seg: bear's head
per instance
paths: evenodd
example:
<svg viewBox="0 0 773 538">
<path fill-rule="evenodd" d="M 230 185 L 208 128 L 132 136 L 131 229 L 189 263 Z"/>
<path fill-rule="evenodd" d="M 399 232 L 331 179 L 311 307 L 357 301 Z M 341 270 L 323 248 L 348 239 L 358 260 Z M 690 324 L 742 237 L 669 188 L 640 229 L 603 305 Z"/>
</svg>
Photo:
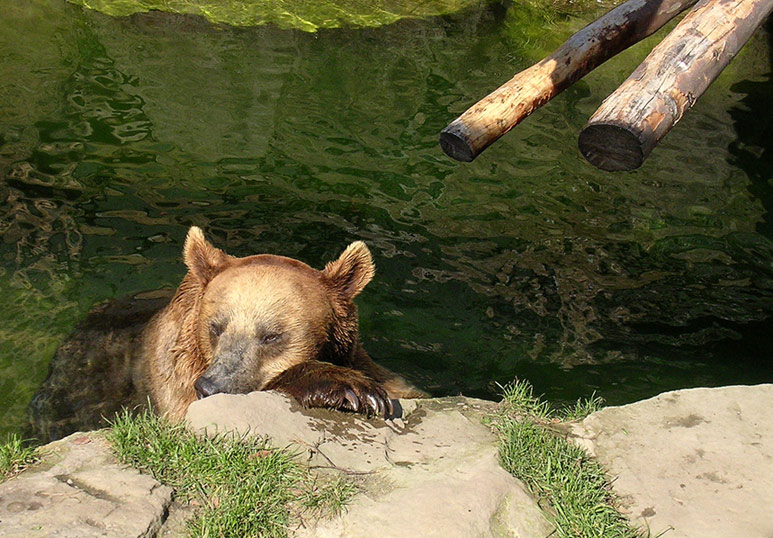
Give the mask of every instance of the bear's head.
<svg viewBox="0 0 773 538">
<path fill-rule="evenodd" d="M 196 393 L 201 397 L 217 393 L 244 393 L 264 388 L 271 380 L 289 368 L 308 360 L 322 360 L 344 365 L 358 344 L 358 318 L 353 299 L 374 276 L 374 266 L 369 250 L 363 242 L 352 243 L 339 258 L 318 271 L 299 261 L 281 256 L 263 254 L 241 258 L 229 256 L 209 243 L 199 228 L 192 226 L 185 241 L 184 260 L 189 272 L 183 283 L 196 297 L 196 315 L 189 326 L 189 345 L 193 345 L 202 373 L 195 381 Z"/>
</svg>

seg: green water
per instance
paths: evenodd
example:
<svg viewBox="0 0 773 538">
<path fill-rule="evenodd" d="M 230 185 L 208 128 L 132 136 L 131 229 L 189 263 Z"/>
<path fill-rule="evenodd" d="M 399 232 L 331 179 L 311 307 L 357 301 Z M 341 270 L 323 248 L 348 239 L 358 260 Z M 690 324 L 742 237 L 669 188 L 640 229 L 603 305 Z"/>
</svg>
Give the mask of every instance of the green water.
<svg viewBox="0 0 773 538">
<path fill-rule="evenodd" d="M 201 16 L 213 23 L 222 23 L 234 26 L 253 26 L 272 24 L 284 29 L 296 29 L 313 32 L 321 28 L 362 27 L 378 27 L 407 18 L 424 18 L 454 13 L 472 5 L 483 4 L 483 0 L 267 0 L 67 0 L 75 4 L 85 6 L 113 16 L 125 16 L 158 10 L 170 13 Z"/>
<path fill-rule="evenodd" d="M 660 35 L 614 59 L 536 113 L 469 165 L 444 157 L 436 141 L 439 131 L 474 101 L 545 54 L 599 13 L 563 18 L 512 4 L 473 8 L 453 16 L 401 22 L 379 28 L 323 30 L 313 34 L 273 27 L 237 28 L 214 25 L 200 18 L 154 13 L 115 18 L 59 0 L 0 1 L 0 289 L 3 295 L 0 323 L 0 434 L 21 429 L 25 408 L 57 346 L 93 303 L 139 290 L 176 286 L 184 273 L 179 253 L 188 226 L 200 225 L 215 244 L 238 256 L 267 251 L 294 257 L 320 268 L 354 239 L 368 242 L 379 271 L 359 300 L 363 341 L 373 357 L 432 393 L 495 397 L 494 383 L 524 377 L 551 400 L 565 401 L 596 392 L 612 403 L 623 403 L 680 387 L 773 381 L 773 274 L 773 118 L 769 35 L 761 30 L 638 172 L 623 174 L 602 173 L 584 162 L 576 147 L 576 135 L 597 106 L 641 60 Z"/>
</svg>

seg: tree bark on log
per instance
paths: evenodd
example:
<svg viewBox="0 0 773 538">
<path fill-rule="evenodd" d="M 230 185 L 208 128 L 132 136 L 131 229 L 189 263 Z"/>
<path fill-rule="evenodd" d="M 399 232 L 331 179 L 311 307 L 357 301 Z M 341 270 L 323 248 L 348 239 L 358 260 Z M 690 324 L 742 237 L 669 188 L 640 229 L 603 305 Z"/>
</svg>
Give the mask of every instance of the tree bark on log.
<svg viewBox="0 0 773 538">
<path fill-rule="evenodd" d="M 580 133 L 579 147 L 586 159 L 598 168 L 611 171 L 632 170 L 640 166 L 661 138 L 677 123 L 732 59 L 773 9 L 773 0 L 701 0 L 677 26 L 648 56 L 623 84 L 603 102 Z"/>
<path fill-rule="evenodd" d="M 456 160 L 470 162 L 495 141 L 524 119 L 535 110 L 605 61 L 656 31 L 680 12 L 694 4 L 697 0 L 628 0 L 575 34 L 553 53 L 538 63 L 521 72 L 469 109 L 445 128 L 441 133 L 439 142 L 445 153 Z"/>
</svg>

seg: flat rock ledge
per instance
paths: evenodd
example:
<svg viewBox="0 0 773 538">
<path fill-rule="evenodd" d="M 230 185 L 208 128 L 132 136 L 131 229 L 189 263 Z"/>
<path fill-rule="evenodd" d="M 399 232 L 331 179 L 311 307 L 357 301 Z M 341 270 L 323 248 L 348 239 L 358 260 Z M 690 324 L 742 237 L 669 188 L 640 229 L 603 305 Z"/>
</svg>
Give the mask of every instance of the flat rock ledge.
<svg viewBox="0 0 773 538">
<path fill-rule="evenodd" d="M 402 401 L 402 418 L 389 421 L 318 409 L 305 410 L 285 396 L 263 392 L 244 395 L 218 395 L 198 401 L 190 406 L 186 419 L 193 427 L 208 434 L 232 431 L 268 435 L 276 447 L 287 447 L 311 467 L 345 474 L 355 480 L 360 489 L 359 494 L 340 517 L 309 522 L 295 531 L 297 537 L 433 537 L 452 538 L 489 537 L 544 538 L 553 530 L 521 483 L 499 466 L 496 437 L 481 422 L 484 415 L 493 411 L 495 403 L 463 397 Z"/>
<path fill-rule="evenodd" d="M 68 538 L 105 537 L 148 537 L 156 535 L 166 517 L 172 498 L 173 491 L 149 476 L 117 463 L 101 431 L 75 434 L 44 447 L 42 461 L 19 475 L 0 484 L 0 536 L 26 538 L 54 536 Z"/>
<path fill-rule="evenodd" d="M 605 408 L 572 425 L 575 440 L 597 458 L 614 481 L 613 487 L 630 519 L 653 536 L 668 538 L 773 538 L 773 384 L 688 389 L 664 393 L 650 399 L 619 407 Z"/>
<path fill-rule="evenodd" d="M 480 421 L 496 404 L 464 397 L 403 401 L 403 418 L 387 421 L 322 410 L 302 410 L 296 403 L 279 394 L 262 392 L 245 395 L 217 395 L 192 404 L 186 417 L 191 426 L 209 435 L 229 431 L 271 437 L 273 446 L 290 448 L 299 460 L 322 472 L 344 473 L 357 483 L 361 490 L 343 514 L 330 520 L 305 521 L 294 533 L 300 537 L 492 537 L 545 538 L 554 531 L 520 482 L 501 469 L 497 460 L 496 439 Z M 594 454 L 614 478 L 613 487 L 633 522 L 667 538 L 773 537 L 773 420 L 773 384 L 755 386 L 680 390 L 625 406 L 606 408 L 567 428 L 569 437 Z M 43 461 L 0 485 L 0 537 L 126 537 L 179 536 L 183 531 L 181 512 L 175 510 L 170 488 L 116 462 L 101 432 L 79 433 L 43 447 Z"/>
</svg>

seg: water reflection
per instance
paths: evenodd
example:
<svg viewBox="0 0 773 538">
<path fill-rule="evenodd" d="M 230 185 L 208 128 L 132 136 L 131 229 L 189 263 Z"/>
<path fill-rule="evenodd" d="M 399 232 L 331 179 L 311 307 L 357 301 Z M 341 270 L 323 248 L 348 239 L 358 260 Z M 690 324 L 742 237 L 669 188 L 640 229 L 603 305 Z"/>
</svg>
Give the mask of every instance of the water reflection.
<svg viewBox="0 0 773 538">
<path fill-rule="evenodd" d="M 375 30 L 339 30 L 310 35 L 267 27 L 241 30 L 212 26 L 200 19 L 154 14 L 115 19 L 53 0 L 0 6 L 5 23 L 0 29 L 0 101 L 5 104 L 0 122 L 1 280 L 7 299 L 0 341 L 0 384 L 11 402 L 0 410 L 8 430 L 19 426 L 24 405 L 43 376 L 54 348 L 94 302 L 140 290 L 175 285 L 181 277 L 180 248 L 188 225 L 200 225 L 215 242 L 234 253 L 276 252 L 318 265 L 353 239 L 366 239 L 375 255 L 379 275 L 360 300 L 363 339 L 372 356 L 435 394 L 462 393 L 492 397 L 492 384 L 523 376 L 552 398 L 573 399 L 596 390 L 615 404 L 676 387 L 771 380 L 770 347 L 765 338 L 773 316 L 773 245 L 770 233 L 770 137 L 757 134 L 770 84 L 758 62 L 770 52 L 760 38 L 736 62 L 732 77 L 721 78 L 638 172 L 614 176 L 590 168 L 576 151 L 576 134 L 601 100 L 647 52 L 637 48 L 568 91 L 524 122 L 469 166 L 447 160 L 437 145 L 437 132 L 474 100 L 544 53 L 550 42 L 530 43 L 541 21 L 526 28 L 515 4 L 504 14 L 496 8 L 430 21 L 410 21 Z M 583 21 L 571 20 L 546 39 L 559 40 Z"/>
</svg>

